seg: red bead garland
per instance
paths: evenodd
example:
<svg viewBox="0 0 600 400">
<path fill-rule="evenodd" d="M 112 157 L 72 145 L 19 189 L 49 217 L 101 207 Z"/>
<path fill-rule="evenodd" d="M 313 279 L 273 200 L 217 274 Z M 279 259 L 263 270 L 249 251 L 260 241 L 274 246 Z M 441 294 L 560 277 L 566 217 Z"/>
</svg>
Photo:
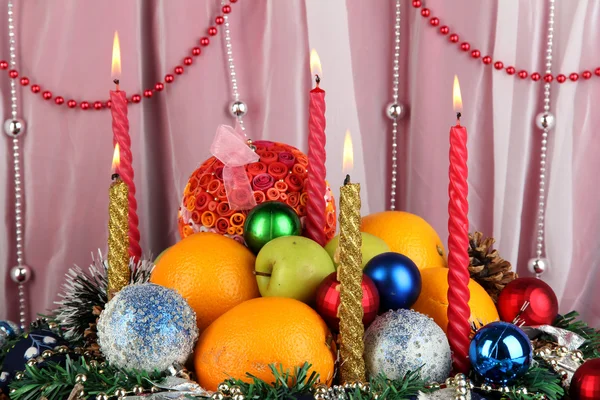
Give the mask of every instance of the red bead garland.
<svg viewBox="0 0 600 400">
<path fill-rule="evenodd" d="M 516 68 L 512 66 L 504 68 L 504 63 L 499 60 L 493 60 L 491 56 L 486 56 L 482 58 L 483 64 L 488 65 L 493 63 L 495 70 L 505 70 L 508 75 L 515 75 L 522 79 L 526 79 L 530 77 L 532 81 L 537 82 L 543 78 L 544 82 L 549 83 L 555 80 L 561 84 L 567 81 L 576 82 L 580 76 L 584 79 L 589 80 L 592 76 L 592 72 L 585 70 L 579 74 L 574 72 L 569 74 L 559 74 L 555 77 L 551 74 L 546 74 L 543 76 L 537 72 L 530 73 L 525 70 L 520 70 L 516 74 Z M 412 6 L 417 9 L 420 9 L 421 16 L 428 19 L 432 13 L 431 8 L 421 8 L 423 4 L 421 0 L 412 0 Z M 428 24 L 433 27 L 438 27 L 441 23 L 440 17 L 431 17 Z M 448 26 L 444 25 L 439 28 L 439 34 L 446 35 L 451 31 Z M 463 52 L 468 52 L 471 46 L 469 42 L 462 42 L 460 48 Z M 458 34 L 454 33 L 449 36 L 450 43 L 456 43 L 460 40 Z M 478 59 L 481 55 L 480 50 L 474 50 L 470 52 L 471 58 Z M 600 66 L 593 71 L 596 76 L 600 77 Z"/>
<path fill-rule="evenodd" d="M 112 107 L 110 100 L 104 102 L 100 101 L 88 102 L 90 101 L 82 101 L 78 103 L 76 100 L 71 99 L 65 102 L 69 108 L 75 109 L 79 104 L 80 110 L 86 110 L 90 109 L 92 103 L 94 111 Z M 161 92 L 164 88 L 164 83 L 173 83 L 175 76 L 171 74 L 166 74 L 164 78 L 164 82 L 157 82 L 153 89 L 147 89 L 142 92 L 145 98 L 151 98 L 155 92 Z M 64 96 L 56 96 L 55 98 L 50 90 L 45 90 L 42 94 L 43 100 L 50 100 L 54 97 L 54 103 L 59 106 L 65 103 Z M 223 14 L 229 14 L 232 10 L 231 4 L 237 3 L 237 0 L 229 0 L 229 4 L 223 6 L 221 10 Z M 216 26 L 209 26 L 206 31 L 209 36 L 216 36 L 219 32 Z M 11 69 L 7 72 L 11 79 L 17 79 L 20 73 L 15 69 Z M 219 15 L 214 18 L 215 25 L 221 25 L 225 22 L 224 15 Z M 195 45 L 190 51 L 193 56 L 201 56 L 201 48 Z M 130 101 L 135 104 L 139 103 L 143 99 L 142 95 L 136 94 L 132 96 Z M 41 92 L 41 86 L 38 84 L 31 84 L 31 92 L 36 94 Z M 210 41 L 208 37 L 202 37 L 199 41 L 200 46 L 206 46 L 210 45 Z M 173 70 L 175 74 L 180 75 L 184 73 L 184 67 L 178 64 Z M 8 70 L 9 64 L 6 60 L 0 60 L 0 69 L 4 70 Z M 188 56 L 183 59 L 183 64 L 189 66 L 193 64 L 193 58 Z M 21 77 L 20 84 L 27 87 L 30 83 L 30 79 L 26 77 Z M 419 0 L 419 8 L 421 5 Z"/>
</svg>

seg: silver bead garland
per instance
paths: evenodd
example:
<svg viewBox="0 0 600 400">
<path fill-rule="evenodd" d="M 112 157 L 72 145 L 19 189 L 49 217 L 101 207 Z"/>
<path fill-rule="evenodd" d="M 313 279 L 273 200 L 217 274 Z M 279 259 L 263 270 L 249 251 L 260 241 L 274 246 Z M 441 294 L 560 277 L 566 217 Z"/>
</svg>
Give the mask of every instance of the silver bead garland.
<svg viewBox="0 0 600 400">
<path fill-rule="evenodd" d="M 228 14 L 223 14 L 224 22 L 223 24 L 224 28 L 224 35 L 223 35 L 225 43 L 229 74 L 230 78 L 233 101 L 230 106 L 230 112 L 232 116 L 236 117 L 240 127 L 246 136 L 243 118 L 248 111 L 247 106 L 240 98 L 235 67 L 230 34 L 230 25 L 228 19 L 229 18 Z M 229 2 L 222 0 L 220 4 L 225 5 Z"/>
<path fill-rule="evenodd" d="M 398 120 L 404 116 L 406 107 L 398 102 L 399 80 L 400 35 L 400 30 L 401 0 L 395 0 L 394 27 L 394 46 L 393 69 L 392 102 L 386 106 L 386 114 L 392 121 L 392 145 L 391 156 L 392 160 L 391 173 L 390 204 L 390 210 L 395 210 L 396 206 L 397 159 L 397 146 Z"/>
<path fill-rule="evenodd" d="M 549 261 L 542 257 L 544 253 L 545 217 L 546 195 L 546 166 L 547 152 L 548 134 L 555 124 L 555 116 L 550 112 L 551 84 L 547 81 L 544 85 L 544 101 L 543 112 L 536 116 L 536 124 L 542 131 L 542 136 L 540 152 L 539 186 L 538 193 L 536 228 L 535 232 L 536 244 L 535 258 L 529 260 L 528 265 L 530 272 L 535 273 L 536 277 L 540 278 L 541 274 L 547 270 L 549 266 Z M 555 0 L 548 0 L 549 8 L 549 13 L 547 33 L 545 74 L 552 74 L 553 45 L 554 22 L 555 8 Z"/>
<path fill-rule="evenodd" d="M 23 216 L 22 209 L 23 194 L 21 176 L 21 163 L 20 138 L 25 130 L 25 125 L 24 121 L 18 118 L 18 109 L 17 86 L 16 79 L 10 79 L 11 93 L 11 118 L 4 123 L 4 129 L 6 134 L 12 139 L 13 161 L 13 173 L 15 197 L 14 207 L 15 211 L 15 231 L 16 257 L 17 265 L 12 268 L 10 272 L 11 279 L 18 285 L 19 309 L 19 322 L 22 329 L 24 329 L 26 324 L 26 293 L 24 284 L 29 281 L 32 275 L 32 271 L 28 266 L 24 265 L 23 226 L 22 221 Z M 9 37 L 10 69 L 16 69 L 16 37 L 14 21 L 14 13 L 13 0 L 8 0 L 8 6 L 7 17 Z"/>
</svg>

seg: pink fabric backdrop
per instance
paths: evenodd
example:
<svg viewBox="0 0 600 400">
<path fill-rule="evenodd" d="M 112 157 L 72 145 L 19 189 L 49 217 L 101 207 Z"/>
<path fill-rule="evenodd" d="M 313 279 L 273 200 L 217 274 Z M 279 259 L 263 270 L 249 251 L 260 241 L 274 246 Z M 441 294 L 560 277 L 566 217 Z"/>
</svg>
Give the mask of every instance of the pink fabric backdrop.
<svg viewBox="0 0 600 400">
<path fill-rule="evenodd" d="M 454 73 L 460 77 L 465 106 L 463 123 L 469 128 L 471 228 L 496 236 L 501 253 L 526 276 L 526 263 L 533 253 L 537 169 L 540 134 L 532 122 L 541 107 L 541 84 L 518 81 L 470 59 L 424 23 L 408 1 L 403 1 L 400 99 L 410 107 L 410 115 L 400 123 L 398 208 L 422 215 L 446 238 L 448 127 L 452 123 L 451 88 Z M 328 96 L 329 174 L 333 187 L 341 175 L 341 146 L 338 139 L 352 123 L 358 156 L 357 176 L 363 176 L 369 192 L 364 194 L 364 212 L 382 211 L 387 205 L 390 123 L 383 111 L 391 96 L 392 1 L 327 0 L 327 12 L 315 13 L 319 0 L 294 1 L 238 0 L 230 19 L 241 96 L 251 109 L 246 119 L 249 135 L 256 139 L 277 139 L 306 150 L 307 93 L 311 85 L 308 69 L 309 47 L 327 48 L 323 58 Z M 66 98 L 107 99 L 110 87 L 110 59 L 113 30 L 119 29 L 123 56 L 122 87 L 130 93 L 151 86 L 187 54 L 220 9 L 220 0 L 163 2 L 151 0 L 87 2 L 69 0 L 15 2 L 19 69 L 37 83 Z M 28 284 L 31 316 L 52 306 L 67 269 L 74 264 L 86 267 L 95 248 L 105 249 L 112 137 L 109 112 L 71 110 L 42 100 L 25 90 L 19 90 L 20 114 L 28 124 L 23 146 L 25 207 L 25 259 L 35 272 L 35 279 Z M 233 122 L 225 110 L 230 101 L 230 90 L 221 35 L 182 77 L 153 99 L 129 108 L 143 250 L 155 255 L 177 240 L 176 213 L 181 194 L 190 173 L 209 155 L 208 148 L 218 124 Z M 597 290 L 599 266 L 600 191 L 596 188 L 600 141 L 592 137 L 600 119 L 591 106 L 600 102 L 600 79 L 552 88 L 552 102 L 558 123 L 550 138 L 546 241 L 553 268 L 544 276 L 560 296 L 562 312 L 577 308 L 590 323 L 600 325 L 600 295 Z M 481 51 L 528 70 L 541 68 L 545 37 L 545 1 L 427 1 L 435 14 Z M 595 49 L 600 32 L 600 6 L 594 1 L 557 2 L 555 33 L 555 71 L 572 72 L 600 65 Z M 0 248 L 4 261 L 0 265 L 0 318 L 17 319 L 17 292 L 7 273 L 15 261 L 11 145 L 8 139 L 0 140 L 0 172 L 5 188 L 0 204 L 6 213 Z M 10 108 L 9 81 L 0 77 L 1 117 L 6 120 Z M 0 33 L 0 58 L 8 59 L 8 36 L 5 22 Z M 333 62 L 348 50 L 351 62 L 341 66 Z M 352 107 L 336 107 L 335 99 L 347 100 Z M 346 24 L 330 23 L 334 18 L 343 18 Z M 0 0 L 3 19 L 7 2 Z"/>
</svg>

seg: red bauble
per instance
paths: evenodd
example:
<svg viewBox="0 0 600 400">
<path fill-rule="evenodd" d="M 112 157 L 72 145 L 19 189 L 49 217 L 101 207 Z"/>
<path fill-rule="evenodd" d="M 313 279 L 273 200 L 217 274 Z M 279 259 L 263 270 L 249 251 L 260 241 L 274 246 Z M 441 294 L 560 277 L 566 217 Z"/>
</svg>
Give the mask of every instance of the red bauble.
<svg viewBox="0 0 600 400">
<path fill-rule="evenodd" d="M 316 296 L 316 307 L 317 311 L 325 321 L 332 331 L 339 332 L 339 320 L 337 316 L 338 310 L 340 303 L 340 293 L 338 289 L 339 282 L 337 279 L 337 272 L 334 272 L 324 279 L 317 289 Z M 377 289 L 373 281 L 367 276 L 363 274 L 362 286 L 363 294 L 363 298 L 362 303 L 364 312 L 363 321 L 365 328 L 369 326 L 377 316 L 380 301 Z"/>
<path fill-rule="evenodd" d="M 497 307 L 502 320 L 508 322 L 512 322 L 525 302 L 529 300 L 530 304 L 527 308 L 519 317 L 525 321 L 526 326 L 546 325 L 550 324 L 554 321 L 558 313 L 558 302 L 555 294 L 551 287 L 540 279 L 529 277 L 524 278 L 518 278 L 511 282 L 503 289 L 498 298 Z"/>
<path fill-rule="evenodd" d="M 579 367 L 572 378 L 570 385 L 570 395 L 572 400 L 589 400 L 600 399 L 600 358 L 599 358 L 589 360 Z"/>
</svg>

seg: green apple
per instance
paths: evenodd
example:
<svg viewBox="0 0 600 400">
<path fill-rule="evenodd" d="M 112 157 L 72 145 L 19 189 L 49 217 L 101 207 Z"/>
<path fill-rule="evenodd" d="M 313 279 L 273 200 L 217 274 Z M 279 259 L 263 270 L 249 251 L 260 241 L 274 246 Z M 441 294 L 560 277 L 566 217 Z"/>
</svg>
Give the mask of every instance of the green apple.
<svg viewBox="0 0 600 400">
<path fill-rule="evenodd" d="M 391 251 L 388 245 L 381 239 L 369 233 L 361 232 L 362 236 L 362 245 L 361 249 L 362 253 L 362 267 L 364 268 L 367 263 L 374 257 L 379 254 Z M 325 249 L 333 261 L 337 270 L 338 264 L 335 260 L 335 253 L 337 249 L 339 240 L 339 235 L 333 238 L 326 244 Z"/>
<path fill-rule="evenodd" d="M 255 272 L 260 293 L 264 297 L 284 297 L 293 298 L 308 304 L 314 303 L 316 290 L 325 277 L 335 271 L 333 263 L 326 251 L 317 243 L 310 239 L 298 236 L 284 236 L 269 241 L 258 253 L 255 264 Z"/>
</svg>

